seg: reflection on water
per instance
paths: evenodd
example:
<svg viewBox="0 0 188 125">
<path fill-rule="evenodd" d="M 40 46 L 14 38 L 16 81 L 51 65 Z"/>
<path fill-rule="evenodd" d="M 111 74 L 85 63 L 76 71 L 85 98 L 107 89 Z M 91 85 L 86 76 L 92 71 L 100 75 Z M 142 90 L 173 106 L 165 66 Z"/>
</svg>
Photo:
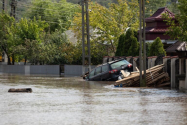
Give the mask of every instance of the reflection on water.
<svg viewBox="0 0 188 125">
<path fill-rule="evenodd" d="M 183 125 L 187 123 L 187 95 L 184 93 L 178 93 L 177 91 L 168 89 L 144 88 L 113 88 L 113 82 L 101 82 L 85 81 L 78 77 L 39 77 L 11 75 L 4 75 L 0 74 L 0 119 L 1 125 L 38 125 L 42 124 L 53 125 L 120 125 L 136 124 L 145 125 L 149 124 L 170 125 Z M 32 88 L 33 93 L 8 93 L 8 88 L 26 88 Z"/>
</svg>

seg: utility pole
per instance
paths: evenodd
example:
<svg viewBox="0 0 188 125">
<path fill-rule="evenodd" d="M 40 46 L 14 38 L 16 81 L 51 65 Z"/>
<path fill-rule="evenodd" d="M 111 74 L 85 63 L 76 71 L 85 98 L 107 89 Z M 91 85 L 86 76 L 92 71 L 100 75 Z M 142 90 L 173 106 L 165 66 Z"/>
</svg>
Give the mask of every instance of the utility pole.
<svg viewBox="0 0 188 125">
<path fill-rule="evenodd" d="M 11 0 L 11 11 L 10 16 L 13 16 L 15 20 L 16 7 L 17 3 L 17 1 L 16 0 Z M 14 54 L 12 54 L 12 63 L 14 66 L 15 57 L 14 59 Z"/>
<path fill-rule="evenodd" d="M 2 8 L 4 12 L 5 10 L 5 0 L 3 0 L 3 5 Z"/>
<path fill-rule="evenodd" d="M 144 72 L 143 85 L 145 88 L 146 84 L 146 49 L 145 36 L 145 0 L 141 0 L 144 2 L 142 2 L 143 4 L 142 8 L 143 12 L 143 50 L 144 48 L 143 57 L 143 68 Z"/>
<path fill-rule="evenodd" d="M 8 8 L 8 0 L 2 0 L 2 10 L 5 12 L 7 12 Z"/>
<path fill-rule="evenodd" d="M 15 0 L 11 0 L 11 11 L 10 16 L 13 16 L 15 18 L 16 9 L 17 1 Z"/>
<path fill-rule="evenodd" d="M 89 71 L 91 71 L 91 61 L 90 46 L 90 40 L 89 25 L 89 14 L 88 10 L 89 12 L 88 5 L 88 0 L 83 0 L 81 1 L 82 7 L 82 72 L 83 76 L 85 73 L 85 69 L 87 69 Z M 86 42 L 85 39 L 85 35 L 86 37 Z M 86 29 L 85 27 L 86 25 Z"/>
<path fill-rule="evenodd" d="M 5 13 L 7 11 L 7 7 L 8 3 L 7 5 L 7 0 L 2 0 L 2 9 Z M 2 55 L 2 61 L 5 62 L 6 62 L 7 56 L 5 52 L 3 50 L 1 57 Z M 3 30 L 4 30 L 4 29 L 3 28 Z"/>
<path fill-rule="evenodd" d="M 140 0 L 140 4 L 139 2 L 140 6 L 140 29 L 139 33 L 140 49 L 139 54 L 140 66 L 140 85 L 141 87 L 145 87 L 146 85 L 146 51 L 145 36 L 145 0 Z M 144 75 L 142 75 L 142 70 L 144 70 Z M 143 53 L 142 51 L 142 42 L 143 44 Z M 143 30 L 142 29 L 143 26 Z M 143 22 L 143 25 L 142 24 Z M 142 55 L 143 54 L 143 57 Z"/>
</svg>

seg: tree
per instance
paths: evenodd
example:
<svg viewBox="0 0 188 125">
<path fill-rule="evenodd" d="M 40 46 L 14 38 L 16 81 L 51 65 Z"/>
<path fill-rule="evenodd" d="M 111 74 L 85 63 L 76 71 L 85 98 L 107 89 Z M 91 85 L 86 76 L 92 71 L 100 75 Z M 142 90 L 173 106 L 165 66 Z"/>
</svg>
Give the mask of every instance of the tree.
<svg viewBox="0 0 188 125">
<path fill-rule="evenodd" d="M 43 21 L 47 21 L 45 22 L 49 23 L 49 28 L 45 30 L 50 30 L 50 32 L 55 32 L 56 28 L 57 30 L 61 30 L 63 32 L 68 29 L 71 25 L 72 18 L 74 17 L 74 13 L 78 11 L 78 5 L 77 5 L 70 3 L 66 2 L 66 0 L 61 0 L 58 2 L 50 0 L 33 0 L 32 3 L 31 8 L 29 8 L 27 12 L 27 16 L 31 19 L 33 19 L 35 16 L 37 20 L 40 19 Z"/>
<path fill-rule="evenodd" d="M 21 47 L 19 46 L 21 45 L 22 47 L 26 47 L 26 41 L 28 42 L 27 40 L 33 41 L 37 41 L 37 43 L 41 43 L 41 37 L 44 33 L 44 29 L 49 26 L 48 25 L 48 23 L 47 25 L 44 21 L 38 20 L 38 22 L 35 18 L 32 20 L 24 18 L 24 19 L 22 18 L 14 27 L 13 26 L 11 31 L 14 32 L 8 36 L 11 37 L 9 38 L 13 37 L 12 35 L 16 36 L 14 38 L 16 39 L 10 39 L 10 41 L 15 42 L 16 42 L 16 46 L 14 47 L 14 49 L 17 49 L 16 47 L 17 46 Z M 30 53 L 29 52 L 25 52 L 28 50 L 23 51 L 18 49 L 18 50 L 16 50 L 14 51 L 24 56 L 25 58 L 25 64 L 26 62 L 28 57 L 30 57 Z"/>
<path fill-rule="evenodd" d="M 163 43 L 161 41 L 159 37 L 157 37 L 151 45 L 150 50 L 150 56 L 155 56 L 166 55 L 166 53 L 163 47 Z"/>
<path fill-rule="evenodd" d="M 134 31 L 130 28 L 129 28 L 126 33 L 127 34 L 123 34 L 119 37 L 118 48 L 117 46 L 116 56 L 138 56 L 139 45 L 136 37 L 137 36 L 137 32 Z"/>
<path fill-rule="evenodd" d="M 180 12 L 180 13 L 175 15 L 175 18 L 176 20 L 172 19 L 174 18 L 169 16 L 169 15 L 165 14 L 162 16 L 166 19 L 164 21 L 168 22 L 167 23 L 167 25 L 169 25 L 168 31 L 165 33 L 168 34 L 171 38 L 172 39 L 177 39 L 181 41 L 187 41 L 187 0 L 179 0 L 178 2 L 179 6 L 178 4 L 178 8 Z M 177 22 L 175 21 L 177 20 Z"/>
<path fill-rule="evenodd" d="M 146 18 L 152 16 L 157 10 L 159 8 L 167 6 L 167 2 L 168 4 L 169 0 L 146 0 L 145 5 L 145 10 L 146 8 L 145 12 L 145 16 Z"/>
<path fill-rule="evenodd" d="M 12 50 L 14 47 L 15 43 L 12 41 L 7 39 L 11 39 L 9 38 L 10 32 L 10 28 L 13 27 L 14 23 L 14 18 L 9 16 L 9 15 L 4 13 L 3 11 L 0 15 L 0 45 L 1 49 L 5 52 L 8 58 L 8 62 L 9 66 L 11 64 L 10 62 L 10 58 L 12 54 Z"/>
<path fill-rule="evenodd" d="M 150 56 L 150 53 L 151 49 L 150 51 L 152 43 L 153 42 L 146 42 L 146 56 Z M 152 56 L 152 55 L 151 54 L 151 56 Z"/>
<path fill-rule="evenodd" d="M 170 4 L 167 6 L 169 10 L 175 14 L 178 14 L 179 13 L 178 6 L 178 0 L 170 0 L 170 2 L 167 2 Z"/>
<path fill-rule="evenodd" d="M 138 54 L 138 50 L 139 46 L 138 48 L 138 42 L 136 37 L 137 33 L 137 31 L 136 33 L 133 29 L 129 28 L 126 33 L 125 35 L 125 39 L 124 37 L 125 41 L 123 45 L 123 49 L 124 47 L 123 51 L 122 51 L 124 56 L 137 56 Z"/>
<path fill-rule="evenodd" d="M 121 34 L 123 35 L 120 35 L 117 48 L 115 56 L 123 56 L 123 50 L 124 48 L 123 47 L 125 39 L 123 38 L 125 38 L 125 34 Z"/>
<path fill-rule="evenodd" d="M 123 45 L 123 51 L 122 52 L 124 56 L 129 56 L 128 51 L 131 45 L 132 39 L 134 37 L 134 33 L 132 29 L 130 28 L 129 28 L 126 33 L 125 35 L 125 39 L 124 37 L 125 41 Z"/>
<path fill-rule="evenodd" d="M 79 55 L 75 55 L 78 53 L 74 52 L 77 50 L 76 46 L 71 43 L 71 42 L 67 40 L 67 38 L 66 34 L 62 33 L 60 33 L 62 32 L 57 30 L 57 31 L 50 35 L 48 39 L 49 42 L 47 42 L 51 44 L 55 47 L 54 52 L 53 56 L 52 54 L 53 59 L 48 63 L 53 64 L 71 64 L 75 58 L 75 61 Z"/>
<path fill-rule="evenodd" d="M 109 7 L 109 3 L 112 3 L 114 1 L 112 0 L 90 0 L 90 1 L 99 3 L 101 5 L 107 7 Z M 70 3 L 78 4 L 78 0 L 67 0 L 67 2 L 72 2 Z"/>
<path fill-rule="evenodd" d="M 89 14 L 91 16 L 89 17 L 90 21 L 91 31 L 93 31 L 91 34 L 92 39 L 93 41 L 97 41 L 103 43 L 112 44 L 110 45 L 114 48 L 112 52 L 111 51 L 112 55 L 114 55 L 116 50 L 114 49 L 117 47 L 118 43 L 119 36 L 125 32 L 127 28 L 131 27 L 133 29 L 138 29 L 139 23 L 138 17 L 139 15 L 139 8 L 138 3 L 137 1 L 133 1 L 129 2 L 125 0 L 118 0 L 118 4 L 112 3 L 109 6 L 109 8 L 104 7 L 100 5 L 97 3 L 90 3 L 89 9 L 91 10 Z M 73 23 L 76 25 L 72 27 L 73 30 L 76 34 L 77 38 L 81 41 L 81 34 L 82 28 L 81 21 L 82 17 L 81 13 L 77 13 L 77 14 L 74 18 Z"/>
<path fill-rule="evenodd" d="M 128 51 L 128 55 L 131 56 L 138 56 L 139 55 L 138 51 L 139 49 L 138 42 L 136 38 L 137 37 L 131 36 L 130 35 L 130 39 L 131 45 Z"/>
</svg>

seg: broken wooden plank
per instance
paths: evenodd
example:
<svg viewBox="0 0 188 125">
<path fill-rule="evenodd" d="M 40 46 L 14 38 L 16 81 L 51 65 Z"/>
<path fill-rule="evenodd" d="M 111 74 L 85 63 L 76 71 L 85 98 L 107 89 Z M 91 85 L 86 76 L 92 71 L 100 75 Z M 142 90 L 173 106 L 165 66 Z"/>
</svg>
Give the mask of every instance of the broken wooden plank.
<svg viewBox="0 0 188 125">
<path fill-rule="evenodd" d="M 162 87 L 172 84 L 169 82 L 168 82 L 155 86 L 158 87 Z"/>
<path fill-rule="evenodd" d="M 136 71 L 133 71 L 135 72 L 131 72 L 131 76 L 133 74 L 138 74 L 140 72 Z"/>
<path fill-rule="evenodd" d="M 141 71 L 136 67 L 136 69 L 139 73 Z"/>
<path fill-rule="evenodd" d="M 164 64 L 160 64 L 162 65 L 157 65 L 148 69 L 147 70 L 151 69 L 149 70 L 151 70 L 155 69 L 159 67 L 164 67 Z"/>
<path fill-rule="evenodd" d="M 128 77 L 130 74 L 130 72 L 126 72 L 123 70 L 121 70 L 121 74 L 122 73 L 124 77 Z"/>
<path fill-rule="evenodd" d="M 140 74 L 133 74 L 135 75 L 130 75 L 130 76 L 120 80 L 116 81 L 117 83 L 120 82 L 125 81 L 129 79 L 134 78 L 140 76 Z M 158 71 L 164 68 L 162 67 L 160 67 L 152 70 L 153 72 Z M 146 73 L 151 73 L 148 71 L 146 71 Z M 142 74 L 143 76 L 143 71 Z"/>
<path fill-rule="evenodd" d="M 166 76 L 169 76 L 167 75 L 169 74 L 164 72 L 160 74 L 160 76 L 153 80 L 148 83 L 147 84 L 147 85 L 151 84 L 156 81 Z"/>
</svg>

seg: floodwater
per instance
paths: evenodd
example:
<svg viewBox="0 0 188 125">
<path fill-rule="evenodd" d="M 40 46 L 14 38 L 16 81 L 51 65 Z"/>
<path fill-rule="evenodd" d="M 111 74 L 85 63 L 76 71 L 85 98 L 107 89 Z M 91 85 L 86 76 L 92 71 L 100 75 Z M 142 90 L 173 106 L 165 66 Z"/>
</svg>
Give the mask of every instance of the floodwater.
<svg viewBox="0 0 188 125">
<path fill-rule="evenodd" d="M 0 74 L 0 125 L 183 125 L 187 124 L 187 94 L 178 92 L 175 90 L 160 88 L 113 88 L 113 82 L 90 82 L 82 80 L 80 77 L 38 77 L 30 76 L 8 75 Z M 8 93 L 8 88 L 32 88 L 33 92 L 31 93 Z"/>
</svg>

